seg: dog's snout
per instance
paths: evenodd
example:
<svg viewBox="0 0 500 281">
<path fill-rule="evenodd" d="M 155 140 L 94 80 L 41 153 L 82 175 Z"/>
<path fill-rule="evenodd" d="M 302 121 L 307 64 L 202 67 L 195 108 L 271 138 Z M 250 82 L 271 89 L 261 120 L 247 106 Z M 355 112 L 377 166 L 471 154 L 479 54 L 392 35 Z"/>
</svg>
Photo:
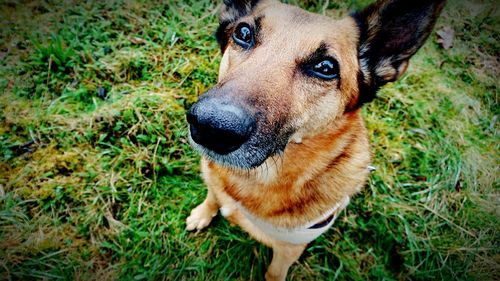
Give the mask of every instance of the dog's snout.
<svg viewBox="0 0 500 281">
<path fill-rule="evenodd" d="M 249 139 L 255 128 L 255 119 L 245 110 L 239 106 L 230 104 L 225 104 L 218 102 L 214 99 L 205 99 L 198 102 L 191 107 L 187 114 L 187 119 L 190 125 L 190 130 L 193 141 L 219 154 L 225 155 L 237 149 Z"/>
</svg>

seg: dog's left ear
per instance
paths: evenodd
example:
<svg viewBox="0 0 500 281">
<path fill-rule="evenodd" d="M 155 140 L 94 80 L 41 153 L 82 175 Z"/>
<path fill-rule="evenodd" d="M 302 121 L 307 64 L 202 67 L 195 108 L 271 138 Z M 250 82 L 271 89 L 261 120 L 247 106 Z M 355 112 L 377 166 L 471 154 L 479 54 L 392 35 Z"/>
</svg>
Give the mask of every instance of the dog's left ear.
<svg viewBox="0 0 500 281">
<path fill-rule="evenodd" d="M 220 45 L 222 51 L 224 51 L 227 45 L 228 39 L 227 28 L 229 24 L 236 21 L 240 18 L 249 14 L 257 4 L 259 0 L 224 0 L 221 9 L 219 13 L 219 21 L 220 25 L 216 33 L 216 37 Z"/>
<path fill-rule="evenodd" d="M 387 83 L 397 80 L 406 70 L 409 60 L 426 41 L 444 5 L 445 0 L 380 0 L 361 11 L 352 15 L 356 21 L 360 30 L 359 47 L 358 51 L 360 70 L 359 80 L 360 88 L 360 98 L 358 105 L 373 100 L 378 89 Z"/>
</svg>

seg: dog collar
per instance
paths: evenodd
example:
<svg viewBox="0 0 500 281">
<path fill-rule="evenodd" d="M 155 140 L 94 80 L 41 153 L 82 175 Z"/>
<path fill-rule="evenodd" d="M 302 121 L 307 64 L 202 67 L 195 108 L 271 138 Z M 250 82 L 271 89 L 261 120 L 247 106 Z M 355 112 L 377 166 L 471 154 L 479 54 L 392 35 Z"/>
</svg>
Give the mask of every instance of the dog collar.
<svg viewBox="0 0 500 281">
<path fill-rule="evenodd" d="M 317 219 L 300 227 L 294 228 L 290 228 L 278 227 L 262 219 L 258 218 L 240 204 L 239 207 L 245 217 L 249 220 L 263 232 L 274 239 L 294 244 L 305 244 L 311 242 L 325 232 L 332 226 L 340 211 L 346 207 L 350 201 L 349 197 L 346 196 L 339 202 Z"/>
<path fill-rule="evenodd" d="M 322 221 L 308 228 L 309 229 L 316 229 L 321 228 L 329 224 L 335 217 L 334 213 L 333 215 L 332 213 L 329 217 Z"/>
</svg>

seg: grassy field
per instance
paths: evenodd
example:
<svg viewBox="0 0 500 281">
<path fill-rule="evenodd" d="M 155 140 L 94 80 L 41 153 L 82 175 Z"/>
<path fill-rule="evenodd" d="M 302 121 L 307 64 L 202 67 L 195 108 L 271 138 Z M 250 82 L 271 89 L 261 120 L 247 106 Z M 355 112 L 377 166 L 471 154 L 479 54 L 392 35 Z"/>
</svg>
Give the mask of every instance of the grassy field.
<svg viewBox="0 0 500 281">
<path fill-rule="evenodd" d="M 184 221 L 191 209 L 202 201 L 206 192 L 199 175 L 198 156 L 187 143 L 186 108 L 215 83 L 220 54 L 213 35 L 217 26 L 216 1 L 149 1 L 144 3 L 127 1 L 26 1 L 4 0 L 0 5 L 0 280 L 262 280 L 272 252 L 223 219 L 216 218 L 208 230 L 198 233 L 186 233 Z M 384 87 L 377 100 L 363 109 L 371 135 L 375 170 L 364 189 L 341 216 L 331 230 L 310 245 L 289 274 L 289 280 L 500 280 L 500 166 L 499 143 L 500 12 L 497 1 L 450 0 L 436 28 L 450 26 L 455 30 L 454 47 L 447 50 L 440 47 L 434 34 L 412 61 L 407 74 L 398 82 Z M 337 17 L 370 1 L 308 1 L 288 1 L 313 11 Z"/>
</svg>

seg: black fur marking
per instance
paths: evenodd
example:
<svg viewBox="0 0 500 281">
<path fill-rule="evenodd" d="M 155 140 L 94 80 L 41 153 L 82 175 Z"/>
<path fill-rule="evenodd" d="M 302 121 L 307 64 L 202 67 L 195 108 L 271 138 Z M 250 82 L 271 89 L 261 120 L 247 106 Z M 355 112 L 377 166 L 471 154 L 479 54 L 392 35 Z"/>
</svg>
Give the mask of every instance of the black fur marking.
<svg viewBox="0 0 500 281">
<path fill-rule="evenodd" d="M 228 21 L 222 21 L 216 31 L 215 36 L 220 46 L 222 53 L 226 48 L 229 40 L 229 36 L 227 32 L 227 27 L 229 26 L 230 22 Z"/>
<path fill-rule="evenodd" d="M 375 83 L 372 83 L 368 84 L 364 82 L 364 76 L 361 70 L 358 70 L 358 78 L 357 76 L 359 87 L 359 92 L 360 94 L 358 99 L 357 106 L 352 109 L 356 109 L 360 107 L 364 104 L 372 101 L 376 98 L 376 94 L 381 87 Z M 374 72 L 371 68 L 370 73 Z"/>
<path fill-rule="evenodd" d="M 249 11 L 246 9 L 250 8 L 250 10 L 253 9 L 258 2 L 260 0 L 249 0 L 251 1 L 245 0 L 225 0 L 223 1 L 227 8 L 232 9 L 236 11 L 239 17 L 245 16 Z M 249 8 L 248 6 L 250 3 Z"/>
<path fill-rule="evenodd" d="M 255 19 L 254 35 L 255 39 L 255 43 L 256 47 L 262 40 L 261 39 L 262 21 L 264 17 L 262 16 L 260 16 Z"/>
<path fill-rule="evenodd" d="M 324 58 L 324 57 L 328 56 L 328 48 L 326 43 L 322 42 L 318 48 L 305 59 L 302 63 L 302 64 L 306 64 L 313 63 Z"/>
<path fill-rule="evenodd" d="M 365 77 L 362 70 L 359 68 L 357 76 L 359 91 L 359 96 L 357 104 L 353 110 L 357 109 L 366 103 L 370 102 L 376 98 L 376 94 L 381 86 L 378 86 L 374 83 L 370 83 L 368 84 L 364 82 Z M 366 60 L 368 62 L 369 60 L 366 53 L 361 54 L 361 50 L 360 49 L 362 45 L 367 39 L 367 25 L 358 13 L 351 13 L 351 16 L 355 21 L 358 27 L 359 32 L 358 51 L 359 56 L 358 61 Z M 368 70 L 367 75 L 371 76 L 370 79 L 372 81 L 375 70 L 375 66 L 371 64 L 367 64 Z"/>
</svg>

